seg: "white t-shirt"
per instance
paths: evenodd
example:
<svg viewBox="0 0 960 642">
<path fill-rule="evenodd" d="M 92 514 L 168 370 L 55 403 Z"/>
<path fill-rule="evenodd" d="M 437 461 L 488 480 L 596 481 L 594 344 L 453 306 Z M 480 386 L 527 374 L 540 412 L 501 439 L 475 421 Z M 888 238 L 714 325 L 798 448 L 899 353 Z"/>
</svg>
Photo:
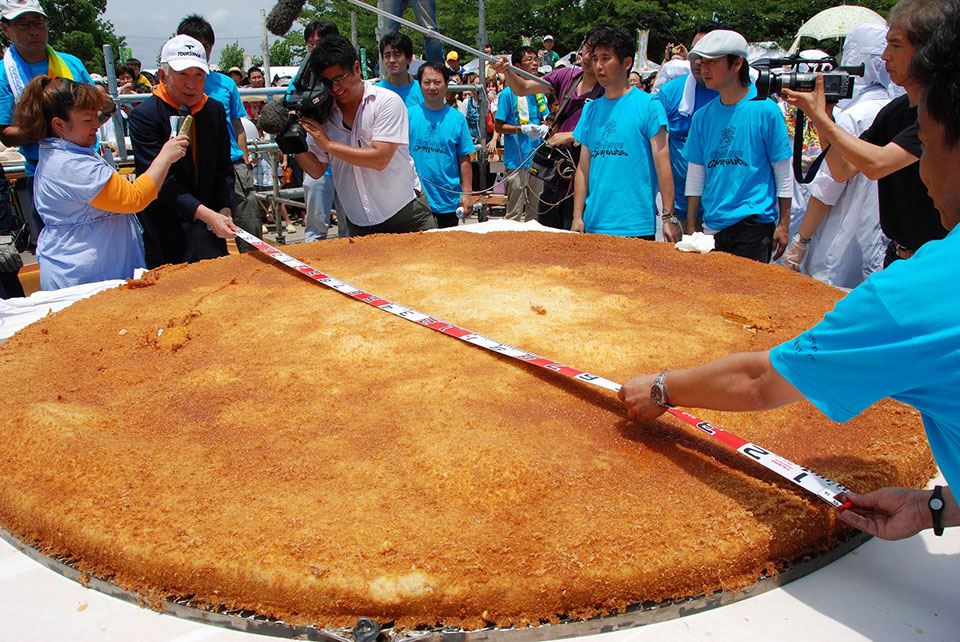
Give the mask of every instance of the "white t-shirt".
<svg viewBox="0 0 960 642">
<path fill-rule="evenodd" d="M 329 118 L 324 124 L 327 135 L 332 141 L 355 147 L 370 147 L 374 141 L 399 144 L 385 170 L 358 167 L 321 151 L 312 137 L 308 136 L 308 149 L 322 162 L 330 163 L 338 196 L 347 216 L 352 223 L 363 226 L 375 225 L 387 220 L 415 198 L 415 190 L 421 190 L 421 185 L 409 152 L 409 130 L 407 109 L 402 99 L 390 90 L 365 82 L 364 91 L 352 128 L 344 126 L 342 111 L 335 105 Z"/>
</svg>

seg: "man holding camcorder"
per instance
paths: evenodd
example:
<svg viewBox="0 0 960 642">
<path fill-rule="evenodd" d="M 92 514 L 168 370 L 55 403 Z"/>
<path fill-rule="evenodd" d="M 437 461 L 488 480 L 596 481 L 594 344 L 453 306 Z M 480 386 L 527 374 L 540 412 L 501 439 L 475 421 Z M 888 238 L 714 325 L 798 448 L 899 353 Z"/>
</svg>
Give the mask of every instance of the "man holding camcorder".
<svg viewBox="0 0 960 642">
<path fill-rule="evenodd" d="M 900 0 L 888 16 L 887 45 L 882 57 L 892 81 L 905 88 L 908 94 L 893 100 L 878 113 L 872 125 L 858 139 L 833 122 L 825 100 L 822 77 L 813 92 L 782 91 L 786 101 L 804 111 L 817 128 L 822 146 L 831 145 L 825 160 L 835 181 L 844 182 L 859 172 L 878 182 L 880 221 L 884 234 L 891 240 L 884 262 L 885 267 L 897 259 L 908 258 L 927 241 L 944 238 L 947 233 L 919 175 L 918 161 L 921 153 L 917 122 L 917 107 L 919 88 L 908 72 L 916 48 L 927 41 L 956 5 L 956 0 Z"/>
<path fill-rule="evenodd" d="M 340 223 L 348 225 L 351 236 L 378 233 L 399 233 L 432 229 L 436 226 L 408 149 L 409 138 L 407 110 L 402 100 L 393 91 L 363 82 L 356 50 L 349 41 L 336 34 L 323 39 L 322 47 L 314 50 L 310 60 L 313 70 L 330 82 L 335 103 L 328 118 L 322 124 L 306 116 L 299 120 L 307 135 L 308 151 L 296 154 L 297 163 L 312 177 L 320 178 L 330 163 L 344 215 Z"/>
</svg>

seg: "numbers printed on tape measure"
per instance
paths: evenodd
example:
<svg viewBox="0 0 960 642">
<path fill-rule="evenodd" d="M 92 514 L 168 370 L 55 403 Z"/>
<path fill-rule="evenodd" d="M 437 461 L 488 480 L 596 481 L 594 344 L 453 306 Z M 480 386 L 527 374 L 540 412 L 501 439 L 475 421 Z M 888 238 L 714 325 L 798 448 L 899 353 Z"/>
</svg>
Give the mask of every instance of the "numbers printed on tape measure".
<svg viewBox="0 0 960 642">
<path fill-rule="evenodd" d="M 615 392 L 620 391 L 621 385 L 597 375 L 585 372 L 473 332 L 423 313 L 379 297 L 334 278 L 282 252 L 243 230 L 237 230 L 236 235 L 270 257 L 321 284 L 396 316 L 485 349 Z M 668 407 L 667 412 L 822 499 L 841 511 L 850 505 L 839 502 L 837 496 L 848 491 L 845 487 L 759 446 L 741 438 L 678 408 Z"/>
</svg>

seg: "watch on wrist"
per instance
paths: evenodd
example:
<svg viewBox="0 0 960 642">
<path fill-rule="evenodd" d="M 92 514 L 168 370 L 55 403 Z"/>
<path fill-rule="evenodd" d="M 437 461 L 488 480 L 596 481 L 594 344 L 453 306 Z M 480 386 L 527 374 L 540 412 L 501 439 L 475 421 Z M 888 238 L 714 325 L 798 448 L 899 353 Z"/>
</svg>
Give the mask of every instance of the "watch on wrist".
<svg viewBox="0 0 960 642">
<path fill-rule="evenodd" d="M 679 220 L 675 214 L 671 214 L 668 216 L 663 216 L 663 223 L 665 224 L 669 223 L 679 225 Z"/>
<path fill-rule="evenodd" d="M 667 398 L 667 394 L 664 380 L 665 376 L 669 371 L 663 371 L 657 375 L 651 387 L 650 395 L 651 397 L 651 401 L 656 405 L 663 408 L 669 408 L 670 406 Z"/>
<path fill-rule="evenodd" d="M 933 520 L 933 528 L 935 536 L 942 536 L 944 531 L 942 523 L 942 515 L 945 504 L 942 495 L 942 486 L 936 484 L 932 495 L 928 502 L 928 506 L 931 512 Z"/>
</svg>

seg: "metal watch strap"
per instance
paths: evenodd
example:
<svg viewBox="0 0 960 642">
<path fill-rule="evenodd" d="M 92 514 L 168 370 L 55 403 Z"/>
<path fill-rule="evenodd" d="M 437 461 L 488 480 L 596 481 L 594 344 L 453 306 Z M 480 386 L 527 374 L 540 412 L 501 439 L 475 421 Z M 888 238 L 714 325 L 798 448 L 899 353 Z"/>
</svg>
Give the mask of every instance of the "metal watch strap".
<svg viewBox="0 0 960 642">
<path fill-rule="evenodd" d="M 668 401 L 666 388 L 664 381 L 665 375 L 670 371 L 666 370 L 659 373 L 656 377 L 651 388 L 651 400 L 660 407 L 666 408 L 670 407 L 669 401 Z M 656 392 L 659 392 L 659 399 L 658 401 Z"/>
<path fill-rule="evenodd" d="M 942 515 L 944 508 L 944 503 L 942 495 L 942 486 L 936 484 L 932 495 L 928 503 L 933 519 L 933 528 L 935 536 L 942 536 L 944 531 L 942 523 Z"/>
</svg>

